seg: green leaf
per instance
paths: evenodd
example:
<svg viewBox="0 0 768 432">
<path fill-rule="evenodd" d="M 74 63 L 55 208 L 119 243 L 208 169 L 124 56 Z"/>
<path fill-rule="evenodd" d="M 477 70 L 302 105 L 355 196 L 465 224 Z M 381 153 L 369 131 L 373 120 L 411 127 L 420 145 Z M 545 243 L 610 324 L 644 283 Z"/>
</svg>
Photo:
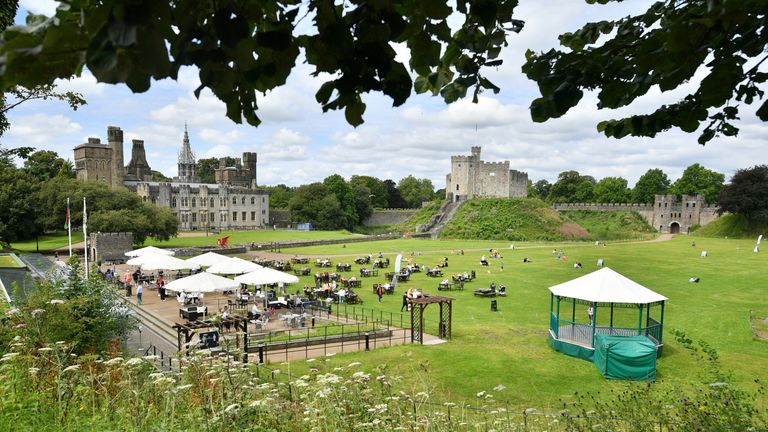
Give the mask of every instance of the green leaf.
<svg viewBox="0 0 768 432">
<path fill-rule="evenodd" d="M 365 112 L 366 106 L 358 96 L 355 100 L 347 104 L 345 111 L 345 117 L 348 123 L 353 126 L 358 126 L 364 122 L 362 116 Z"/>
</svg>

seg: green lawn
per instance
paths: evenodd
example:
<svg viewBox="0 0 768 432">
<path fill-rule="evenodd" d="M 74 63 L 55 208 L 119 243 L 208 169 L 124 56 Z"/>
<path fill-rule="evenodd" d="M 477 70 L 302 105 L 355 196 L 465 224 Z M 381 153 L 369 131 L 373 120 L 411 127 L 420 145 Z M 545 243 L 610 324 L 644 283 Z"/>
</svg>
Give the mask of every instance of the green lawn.
<svg viewBox="0 0 768 432">
<path fill-rule="evenodd" d="M 411 250 L 422 251 L 414 257 L 417 263 L 433 266 L 445 256 L 449 257 L 448 274 L 476 269 L 479 279 L 466 285 L 465 291 L 439 292 L 436 287 L 439 281 L 418 273 L 379 306 L 370 284 L 384 282 L 383 277 L 364 279 L 360 292 L 365 306 L 389 312 L 400 312 L 402 293 L 409 287 L 418 287 L 433 295 L 444 294 L 454 297 L 453 341 L 435 346 L 405 346 L 362 353 L 337 355 L 331 358 L 332 364 L 359 361 L 370 367 L 382 365 L 414 382 L 429 382 L 436 400 L 471 401 L 476 393 L 503 384 L 506 388 L 504 397 L 513 409 L 533 407 L 557 411 L 562 400 L 570 400 L 575 392 L 623 388 L 627 384 L 604 380 L 593 364 L 555 352 L 546 344 L 550 298 L 548 287 L 597 269 L 596 260 L 603 257 L 607 266 L 668 297 L 664 338 L 664 353 L 658 362 L 658 380 L 680 383 L 698 379 L 704 368 L 671 337 L 671 329 L 683 330 L 694 340 L 705 340 L 716 348 L 726 369 L 731 371 L 736 382 L 750 389 L 755 378 L 768 380 L 768 342 L 753 339 L 750 324 L 750 309 L 760 316 L 768 316 L 768 302 L 764 299 L 768 276 L 764 270 L 768 259 L 765 253 L 752 254 L 753 241 L 696 238 L 696 247 L 691 247 L 691 238 L 679 237 L 671 241 L 636 244 L 611 243 L 606 247 L 589 244 L 552 244 L 535 248 L 519 242 L 514 251 L 509 250 L 509 243 L 454 241 L 400 240 L 324 247 L 325 254 L 405 251 L 407 257 Z M 490 299 L 473 297 L 472 289 L 489 286 L 490 281 L 507 285 L 508 297 L 498 298 L 499 312 L 490 312 Z M 479 259 L 491 247 L 499 248 L 505 258 L 491 260 L 490 268 L 478 266 Z M 431 305 L 427 317 L 428 333 L 437 334 L 437 307 Z M 551 255 L 554 246 L 566 250 L 567 262 L 558 261 Z M 430 250 L 457 250 L 464 246 L 465 256 Z M 323 248 L 301 248 L 300 253 L 322 253 Z M 687 282 L 692 275 L 700 278 L 698 285 Z M 575 261 L 583 262 L 582 270 L 572 268 Z M 291 366 L 300 373 L 303 366 L 300 362 Z M 300 284 L 311 283 L 311 277 L 303 277 Z M 700 257 L 701 250 L 707 250 L 710 256 Z M 522 258 L 527 257 L 534 262 L 523 264 Z M 768 405 L 765 395 L 760 405 Z M 333 261 L 352 261 L 345 257 Z M 586 308 L 578 314 L 586 316 Z"/>
<path fill-rule="evenodd" d="M 67 232 L 59 232 L 52 234 L 39 236 L 39 250 L 42 252 L 52 251 L 60 248 L 67 247 L 68 243 Z M 32 239 L 23 241 L 15 242 L 11 244 L 12 249 L 21 252 L 36 252 L 38 240 Z M 72 232 L 72 240 L 73 244 L 78 243 L 83 241 L 83 236 L 82 232 Z"/>
<path fill-rule="evenodd" d="M 151 245 L 166 248 L 204 246 L 216 246 L 216 239 L 226 236 L 230 236 L 229 243 L 234 244 L 267 243 L 276 241 L 295 240 L 318 240 L 351 238 L 357 236 L 347 231 L 309 231 L 287 230 L 251 230 L 247 231 L 225 231 L 220 233 L 193 237 L 176 237 L 164 242 L 156 241 L 150 238 L 145 242 L 144 246 Z M 41 236 L 39 240 L 39 248 L 42 253 L 65 247 L 68 243 L 66 231 L 49 235 Z M 12 249 L 22 252 L 36 252 L 36 241 L 33 239 L 12 243 Z M 72 232 L 72 243 L 78 243 L 83 241 L 82 232 Z"/>
<path fill-rule="evenodd" d="M 176 237 L 164 242 L 156 241 L 152 239 L 146 239 L 145 246 L 153 246 L 165 248 L 203 246 L 216 246 L 216 239 L 229 236 L 229 244 L 235 244 L 266 243 L 278 241 L 295 240 L 319 240 L 352 238 L 357 236 L 346 231 L 309 231 L 287 230 L 250 230 L 248 231 L 223 231 L 217 234 L 211 234 L 207 236 L 189 237 Z"/>
</svg>

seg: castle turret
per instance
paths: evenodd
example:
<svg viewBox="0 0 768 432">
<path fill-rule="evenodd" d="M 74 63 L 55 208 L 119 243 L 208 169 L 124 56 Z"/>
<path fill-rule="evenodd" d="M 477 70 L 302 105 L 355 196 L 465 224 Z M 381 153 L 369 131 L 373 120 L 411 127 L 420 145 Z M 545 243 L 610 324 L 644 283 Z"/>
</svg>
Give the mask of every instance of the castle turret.
<svg viewBox="0 0 768 432">
<path fill-rule="evenodd" d="M 255 188 L 257 184 L 257 153 L 253 152 L 244 152 L 242 160 L 243 160 L 243 167 L 250 172 L 248 174 L 249 176 L 248 180 L 250 188 Z"/>
<path fill-rule="evenodd" d="M 123 132 L 119 127 L 113 126 L 109 126 L 107 131 L 108 139 L 108 147 L 112 150 L 110 168 L 111 174 L 110 185 L 113 187 L 123 186 L 125 172 L 124 168 L 123 145 Z"/>
<path fill-rule="evenodd" d="M 151 181 L 151 169 L 146 160 L 146 154 L 143 140 L 134 140 L 132 142 L 132 157 L 126 169 L 126 177 L 134 177 L 140 181 Z"/>
<path fill-rule="evenodd" d="M 174 180 L 181 183 L 199 183 L 201 179 L 197 176 L 196 169 L 196 161 L 195 156 L 191 148 L 186 123 L 185 126 L 182 148 L 179 154 L 178 161 L 178 175 Z"/>
</svg>

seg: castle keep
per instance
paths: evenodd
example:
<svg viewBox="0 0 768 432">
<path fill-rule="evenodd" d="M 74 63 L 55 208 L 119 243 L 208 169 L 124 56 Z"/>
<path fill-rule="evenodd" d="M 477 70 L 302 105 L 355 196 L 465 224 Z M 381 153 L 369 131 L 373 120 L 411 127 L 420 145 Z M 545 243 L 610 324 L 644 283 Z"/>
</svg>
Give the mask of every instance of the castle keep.
<svg viewBox="0 0 768 432">
<path fill-rule="evenodd" d="M 488 197 L 506 198 L 521 197 L 527 197 L 528 179 L 527 173 L 509 169 L 509 161 L 499 162 L 485 162 L 480 159 L 481 147 L 477 146 L 471 148 L 471 156 L 451 156 L 451 173 L 446 176 L 446 199 L 453 203 L 473 198 Z"/>
<path fill-rule="evenodd" d="M 102 144 L 99 138 L 88 138 L 88 142 L 75 147 L 74 151 L 77 179 L 101 181 L 113 187 L 125 187 L 137 193 L 144 201 L 172 209 L 179 221 L 179 230 L 211 229 L 216 230 L 253 229 L 265 227 L 269 220 L 269 199 L 267 192 L 257 188 L 256 175 L 257 154 L 252 152 L 243 153 L 242 161 L 239 157 L 234 167 L 225 166 L 223 157 L 215 173 L 216 184 L 200 183 L 195 156 L 191 148 L 186 127 L 178 161 L 178 175 L 170 182 L 151 181 L 151 169 L 145 158 L 144 140 L 133 140 L 131 160 L 127 166 L 123 166 L 123 132 L 119 127 L 108 126 L 108 144 Z"/>
</svg>

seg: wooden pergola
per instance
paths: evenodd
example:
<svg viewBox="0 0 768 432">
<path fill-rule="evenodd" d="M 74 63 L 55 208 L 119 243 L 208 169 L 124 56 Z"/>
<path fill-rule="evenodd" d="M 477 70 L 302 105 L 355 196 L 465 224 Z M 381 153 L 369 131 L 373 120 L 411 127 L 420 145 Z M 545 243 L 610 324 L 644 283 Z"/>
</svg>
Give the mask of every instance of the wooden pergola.
<svg viewBox="0 0 768 432">
<path fill-rule="evenodd" d="M 441 339 L 451 339 L 452 335 L 452 304 L 453 298 L 440 296 L 431 296 L 427 297 L 421 297 L 408 300 L 411 312 L 411 341 L 423 344 L 424 313 L 427 306 L 434 303 L 439 304 L 440 312 L 440 321 L 438 329 L 438 337 Z"/>
<path fill-rule="evenodd" d="M 210 319 L 192 321 L 185 323 L 176 323 L 172 328 L 177 331 L 177 340 L 179 352 L 184 352 L 189 356 L 189 344 L 198 331 L 213 328 L 219 329 L 223 327 L 234 327 L 235 330 L 241 332 L 246 335 L 243 339 L 243 362 L 248 363 L 248 342 L 247 333 L 248 319 L 240 316 L 233 316 L 214 321 Z"/>
</svg>

